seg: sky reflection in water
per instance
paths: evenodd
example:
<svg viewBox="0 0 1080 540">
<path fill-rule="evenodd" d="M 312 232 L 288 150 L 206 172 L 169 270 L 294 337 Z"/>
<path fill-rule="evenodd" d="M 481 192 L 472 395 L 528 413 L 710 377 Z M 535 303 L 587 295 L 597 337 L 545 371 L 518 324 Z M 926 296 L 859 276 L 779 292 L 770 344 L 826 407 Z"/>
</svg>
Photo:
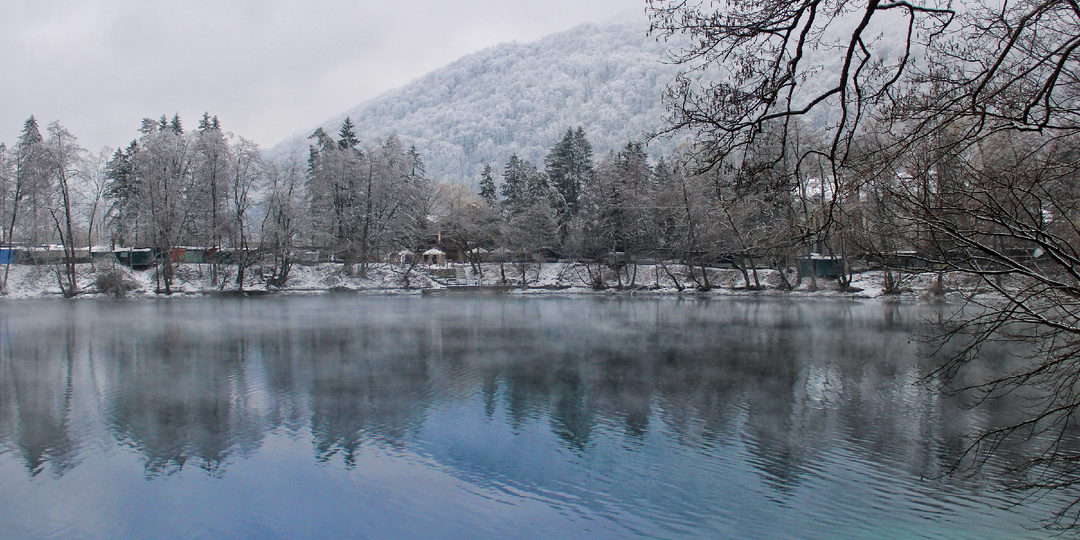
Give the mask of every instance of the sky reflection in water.
<svg viewBox="0 0 1080 540">
<path fill-rule="evenodd" d="M 1009 408 L 967 411 L 915 384 L 928 369 L 910 335 L 941 309 L 871 302 L 564 298 L 307 297 L 246 300 L 19 302 L 0 307 L 0 537 L 178 538 L 183 537 L 836 537 L 1044 537 L 1031 519 L 1048 516 L 1053 500 L 1009 510 L 999 508 L 1004 500 L 976 480 L 940 479 L 971 429 L 1009 420 Z"/>
</svg>

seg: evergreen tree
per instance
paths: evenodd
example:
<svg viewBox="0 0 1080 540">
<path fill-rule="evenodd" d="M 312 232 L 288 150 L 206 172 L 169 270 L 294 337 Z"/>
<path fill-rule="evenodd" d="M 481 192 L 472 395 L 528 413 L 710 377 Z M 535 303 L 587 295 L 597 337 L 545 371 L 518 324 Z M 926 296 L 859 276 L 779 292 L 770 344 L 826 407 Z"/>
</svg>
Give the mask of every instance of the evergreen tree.
<svg viewBox="0 0 1080 540">
<path fill-rule="evenodd" d="M 507 214 L 515 214 L 525 205 L 527 184 L 527 179 L 523 161 L 519 159 L 517 155 L 513 154 L 504 168 L 503 181 L 501 188 L 501 193 Z"/>
<path fill-rule="evenodd" d="M 144 117 L 141 122 L 141 125 L 138 131 L 143 135 L 147 135 L 157 130 L 158 122 L 148 117 Z"/>
<path fill-rule="evenodd" d="M 107 164 L 105 174 L 107 181 L 105 197 L 112 205 L 110 212 L 112 216 L 113 241 L 121 245 L 130 245 L 134 240 L 131 236 L 137 228 L 136 224 L 138 217 L 138 204 L 139 188 L 133 160 L 138 148 L 138 142 L 133 140 L 126 149 L 117 149 Z"/>
<path fill-rule="evenodd" d="M 479 195 L 486 201 L 490 208 L 495 209 L 498 205 L 496 188 L 493 177 L 493 172 L 490 164 L 486 164 L 482 173 L 482 177 L 479 186 Z"/>
<path fill-rule="evenodd" d="M 593 171 L 592 148 L 581 126 L 575 130 L 568 128 L 563 137 L 552 149 L 546 159 L 546 172 L 551 186 L 557 190 L 564 204 L 558 207 L 562 221 L 566 223 L 578 210 L 582 186 L 587 182 Z"/>
<path fill-rule="evenodd" d="M 183 135 L 183 130 L 180 118 L 178 113 L 174 113 L 174 115 L 170 123 L 169 127 L 172 131 L 178 135 Z"/>
<path fill-rule="evenodd" d="M 525 191 L 526 197 L 525 204 L 532 205 L 542 200 L 547 202 L 551 207 L 556 209 L 565 207 L 565 202 L 560 194 L 551 184 L 546 174 L 538 170 L 528 162 L 523 162 L 525 166 L 523 168 L 526 188 Z"/>
<path fill-rule="evenodd" d="M 10 222 L 5 223 L 9 251 L 12 246 L 24 199 L 28 202 L 29 219 L 24 219 L 28 226 L 24 227 L 25 240 L 38 241 L 39 232 L 46 222 L 40 208 L 46 195 L 48 184 L 48 175 L 44 142 L 35 118 L 31 116 L 25 123 L 14 150 L 15 166 L 14 175 L 15 183 L 11 206 Z M 11 265 L 6 265 L 3 280 L 3 289 L 6 290 L 8 274 Z"/>
<path fill-rule="evenodd" d="M 625 147 L 616 156 L 615 164 L 619 167 L 628 170 L 635 168 L 639 168 L 643 165 L 647 168 L 647 155 L 644 150 L 644 145 L 640 142 L 632 141 L 627 143 Z"/>
<path fill-rule="evenodd" d="M 407 161 L 409 165 L 409 180 L 419 180 L 426 177 L 426 169 L 421 155 L 415 145 L 411 145 L 407 155 Z"/>
<path fill-rule="evenodd" d="M 38 124 L 35 117 L 32 114 L 24 123 L 24 127 L 18 140 L 18 146 L 21 148 L 27 148 L 33 145 L 43 142 L 43 138 L 40 132 Z"/>
<path fill-rule="evenodd" d="M 45 232 L 48 228 L 48 211 L 50 207 L 50 179 L 51 173 L 48 161 L 48 150 L 35 118 L 31 116 L 24 124 L 23 130 L 17 142 L 16 153 L 16 188 L 17 192 L 9 236 L 9 242 L 17 222 L 17 214 L 23 210 L 18 206 L 25 201 L 25 209 L 23 223 L 24 240 L 33 243 L 39 243 L 45 240 Z"/>
<path fill-rule="evenodd" d="M 351 149 L 356 147 L 360 142 L 356 135 L 354 124 L 351 122 L 351 118 L 347 117 L 342 124 L 339 130 L 339 139 L 338 144 L 341 149 Z"/>
<path fill-rule="evenodd" d="M 309 173 L 315 170 L 319 156 L 324 154 L 336 147 L 333 140 L 320 126 L 307 138 L 316 142 L 313 144 L 309 145 L 309 150 L 308 167 Z"/>
<path fill-rule="evenodd" d="M 504 181 L 501 188 L 506 215 L 512 216 L 541 201 L 555 209 L 565 206 L 561 196 L 550 184 L 546 175 L 529 162 L 521 159 L 516 154 L 511 156 L 504 170 Z"/>
</svg>

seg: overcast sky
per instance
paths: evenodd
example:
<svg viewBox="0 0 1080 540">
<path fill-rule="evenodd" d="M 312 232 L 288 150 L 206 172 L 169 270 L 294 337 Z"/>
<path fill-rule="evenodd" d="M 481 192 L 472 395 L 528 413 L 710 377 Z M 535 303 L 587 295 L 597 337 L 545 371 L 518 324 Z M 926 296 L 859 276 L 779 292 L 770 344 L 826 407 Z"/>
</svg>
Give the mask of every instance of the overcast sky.
<svg viewBox="0 0 1080 540">
<path fill-rule="evenodd" d="M 26 118 L 35 114 L 42 129 L 56 119 L 78 137 L 88 150 L 125 145 L 136 136 L 141 118 L 179 113 L 186 128 L 195 128 L 204 110 L 219 116 L 224 128 L 268 147 L 391 88 L 398 87 L 461 56 L 501 42 L 525 42 L 583 23 L 644 18 L 644 0 L 179 0 L 5 0 L 0 35 L 0 142 L 14 143 Z"/>
</svg>

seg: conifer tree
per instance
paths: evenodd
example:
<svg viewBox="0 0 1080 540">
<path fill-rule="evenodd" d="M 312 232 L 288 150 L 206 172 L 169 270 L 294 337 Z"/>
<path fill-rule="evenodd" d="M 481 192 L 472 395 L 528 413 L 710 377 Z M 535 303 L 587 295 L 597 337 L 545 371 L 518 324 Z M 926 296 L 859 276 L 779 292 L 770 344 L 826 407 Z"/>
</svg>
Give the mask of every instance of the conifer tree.
<svg viewBox="0 0 1080 540">
<path fill-rule="evenodd" d="M 524 206 L 526 198 L 527 179 L 523 165 L 523 161 L 519 159 L 517 155 L 513 154 L 509 159 L 504 169 L 503 176 L 503 183 L 501 187 L 501 193 L 505 207 L 507 214 L 514 214 Z"/>
<path fill-rule="evenodd" d="M 415 145 L 411 145 L 409 150 L 407 153 L 407 161 L 409 165 L 409 180 L 414 181 L 422 179 L 426 177 L 426 168 L 421 155 Z"/>
<path fill-rule="evenodd" d="M 141 125 L 138 131 L 142 134 L 146 135 L 153 132 L 157 130 L 158 126 L 158 122 L 148 117 L 144 117 L 141 121 Z"/>
<path fill-rule="evenodd" d="M 138 148 L 138 142 L 134 139 L 126 149 L 118 148 L 106 166 L 105 174 L 107 181 L 105 198 L 112 203 L 109 213 L 112 217 L 113 243 L 123 245 L 132 245 L 136 240 L 132 235 L 137 231 L 139 186 L 135 172 L 133 160 Z"/>
<path fill-rule="evenodd" d="M 582 186 L 586 183 L 593 171 L 592 152 L 591 145 L 585 136 L 583 128 L 579 126 L 576 131 L 568 127 L 563 137 L 552 149 L 546 159 L 546 172 L 551 186 L 557 190 L 564 203 L 559 209 L 561 219 L 564 223 L 577 213 Z"/>
<path fill-rule="evenodd" d="M 490 208 L 496 209 L 498 204 L 496 187 L 494 182 L 492 169 L 490 164 L 486 164 L 479 184 L 479 195 L 486 201 Z"/>
<path fill-rule="evenodd" d="M 354 123 L 351 122 L 351 118 L 347 117 L 339 128 L 339 139 L 338 144 L 341 149 L 351 149 L 356 147 L 360 142 L 356 135 Z"/>
<path fill-rule="evenodd" d="M 6 231 L 9 253 L 12 248 L 21 205 L 24 198 L 30 198 L 32 203 L 37 197 L 39 192 L 44 191 L 46 170 L 44 140 L 33 114 L 25 123 L 14 150 L 15 156 L 15 183 L 11 209 L 11 218 Z M 6 290 L 8 272 L 10 268 L 10 257 L 5 269 L 2 289 Z M 31 221 L 40 223 L 37 217 L 35 209 L 32 204 L 31 210 Z"/>
</svg>

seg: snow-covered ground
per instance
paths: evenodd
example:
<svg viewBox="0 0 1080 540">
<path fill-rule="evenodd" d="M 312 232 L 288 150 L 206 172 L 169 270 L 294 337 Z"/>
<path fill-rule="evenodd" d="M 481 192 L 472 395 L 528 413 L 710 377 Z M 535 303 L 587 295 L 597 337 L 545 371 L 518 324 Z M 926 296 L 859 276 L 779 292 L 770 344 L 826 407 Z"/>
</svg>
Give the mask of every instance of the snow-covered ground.
<svg viewBox="0 0 1080 540">
<path fill-rule="evenodd" d="M 285 294 L 317 294 L 334 291 L 354 291 L 388 294 L 416 293 L 424 289 L 440 289 L 456 285 L 507 286 L 510 294 L 672 294 L 834 296 L 872 298 L 884 296 L 884 276 L 879 270 L 855 274 L 850 288 L 842 291 L 835 280 L 804 278 L 793 291 L 782 290 L 779 272 L 769 269 L 758 269 L 758 278 L 763 290 L 748 289 L 741 271 L 734 269 L 709 269 L 707 292 L 701 290 L 705 282 L 699 269 L 692 275 L 682 266 L 640 265 L 627 267 L 618 272 L 608 267 L 571 263 L 517 264 L 484 263 L 479 269 L 466 264 L 439 266 L 418 266 L 412 269 L 394 264 L 370 265 L 365 275 L 348 275 L 340 264 L 324 263 L 315 265 L 297 265 L 292 267 L 286 287 L 279 289 L 268 286 L 265 278 L 256 271 L 247 271 L 244 291 L 270 291 Z M 78 265 L 77 276 L 81 297 L 108 296 L 98 285 L 101 274 L 115 273 L 127 283 L 127 297 L 164 297 L 159 269 L 135 270 L 110 262 Z M 62 295 L 54 266 L 10 265 L 3 298 L 27 298 L 58 297 Z M 214 284 L 209 265 L 179 264 L 172 288 L 172 295 L 202 295 L 237 291 L 234 267 L 227 267 Z M 900 296 L 908 298 L 931 298 L 937 287 L 937 273 L 903 274 L 903 291 Z M 958 274 L 944 274 L 941 285 L 946 298 L 986 292 L 976 279 Z M 408 288 L 404 281 L 408 270 Z M 796 276 L 788 274 L 793 284 Z"/>
</svg>

